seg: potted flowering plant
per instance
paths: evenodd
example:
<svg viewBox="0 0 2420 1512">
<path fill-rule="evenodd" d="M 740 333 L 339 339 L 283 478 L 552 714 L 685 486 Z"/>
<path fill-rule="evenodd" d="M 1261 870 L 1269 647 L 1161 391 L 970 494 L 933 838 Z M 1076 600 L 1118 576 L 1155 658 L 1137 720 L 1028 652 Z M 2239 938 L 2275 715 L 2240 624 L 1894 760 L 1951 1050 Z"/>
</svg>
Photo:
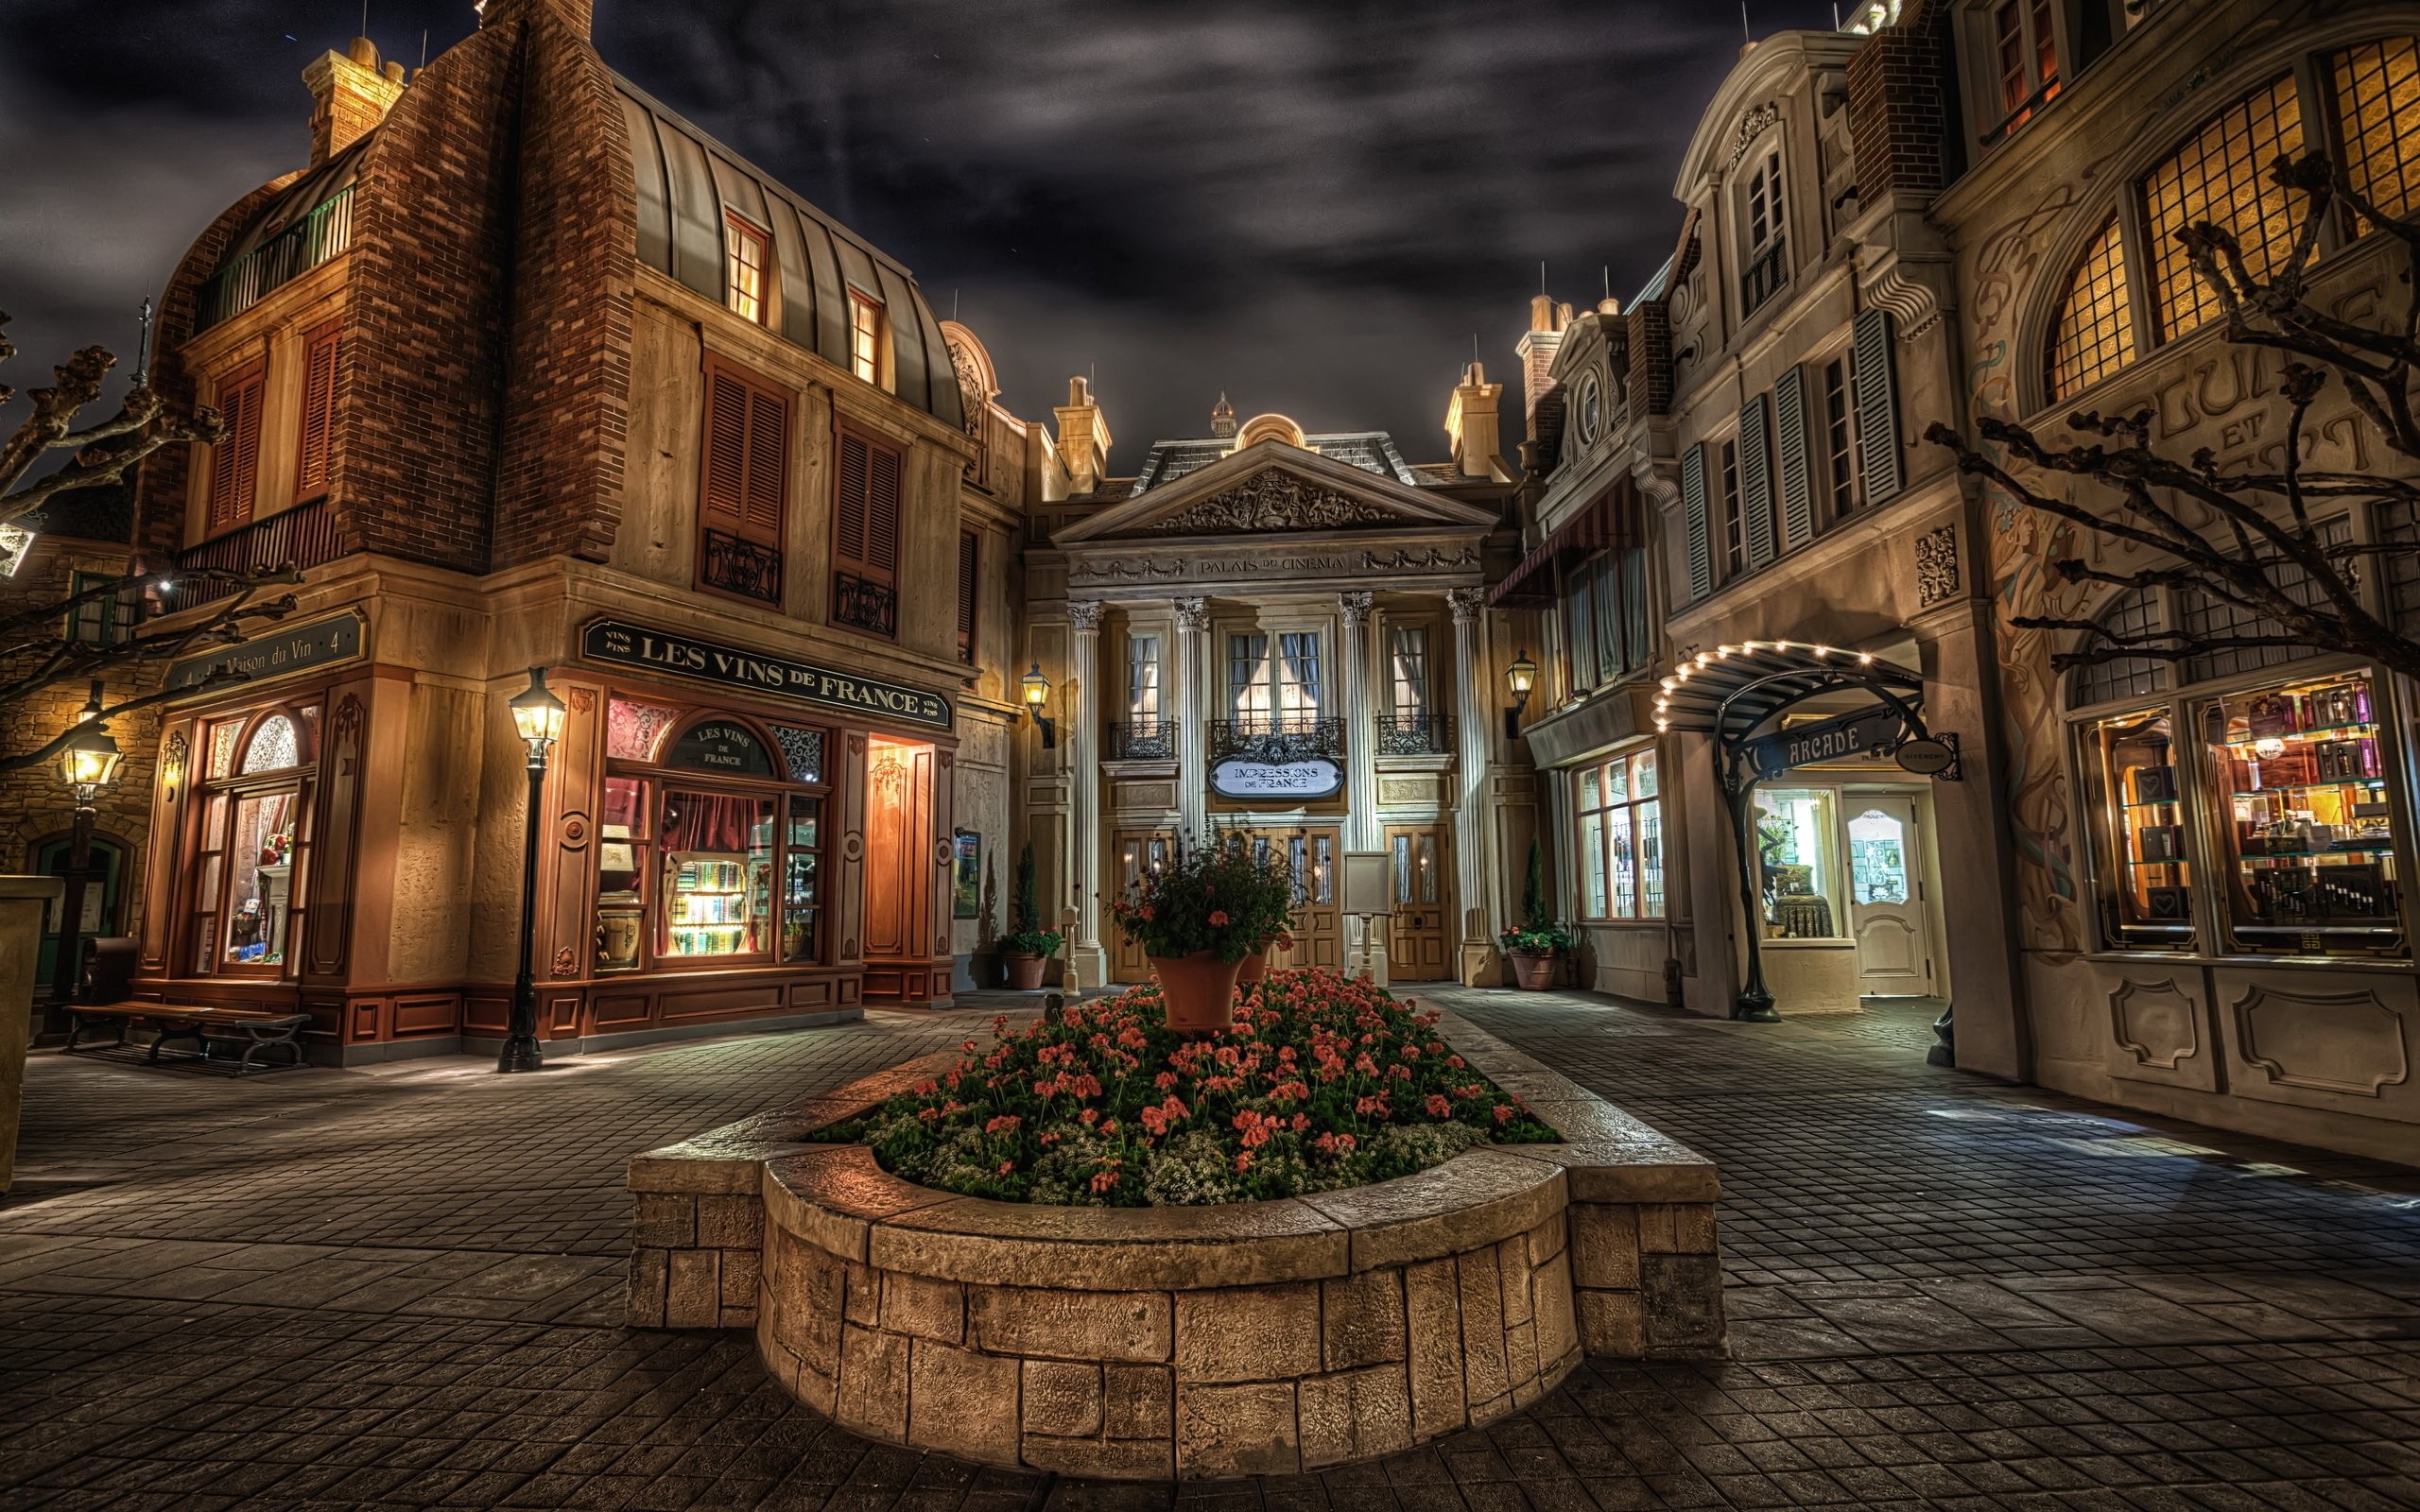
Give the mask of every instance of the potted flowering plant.
<svg viewBox="0 0 2420 1512">
<path fill-rule="evenodd" d="M 1290 924 L 1291 881 L 1284 867 L 1257 857 L 1242 835 L 1215 834 L 1209 844 L 1190 848 L 1180 844 L 1170 864 L 1135 881 L 1112 902 L 1112 916 L 1126 938 L 1145 950 L 1166 998 L 1168 1026 L 1179 1033 L 1218 1033 L 1230 1026 L 1234 988 L 1244 960 L 1285 934 Z"/>
<path fill-rule="evenodd" d="M 1041 928 L 1036 889 L 1036 867 L 1032 845 L 1028 841 L 1022 850 L 1018 864 L 1013 904 L 1017 929 L 1000 936 L 999 943 L 1010 988 L 1018 990 L 1035 990 L 1042 987 L 1046 961 L 1060 950 L 1063 938 L 1059 933 Z"/>
<path fill-rule="evenodd" d="M 1499 935 L 1500 946 L 1512 961 L 1517 987 L 1527 990 L 1543 990 L 1552 987 L 1557 956 L 1577 945 L 1569 931 L 1552 920 L 1545 902 L 1542 844 L 1533 837 L 1524 886 L 1522 925 L 1505 928 Z"/>
</svg>

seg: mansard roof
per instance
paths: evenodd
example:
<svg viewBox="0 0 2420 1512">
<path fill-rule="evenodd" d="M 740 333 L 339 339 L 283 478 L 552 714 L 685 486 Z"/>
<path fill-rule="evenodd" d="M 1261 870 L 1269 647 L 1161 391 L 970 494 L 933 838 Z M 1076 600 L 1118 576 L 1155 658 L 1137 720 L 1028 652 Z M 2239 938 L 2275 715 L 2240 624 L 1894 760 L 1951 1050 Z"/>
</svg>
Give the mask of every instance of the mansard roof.
<svg viewBox="0 0 2420 1512">
<path fill-rule="evenodd" d="M 718 303 L 725 298 L 725 218 L 734 214 L 764 232 L 771 245 L 781 296 L 777 334 L 845 369 L 850 367 L 850 291 L 882 306 L 892 336 L 895 396 L 956 428 L 965 423 L 959 388 L 944 334 L 907 268 L 618 74 L 613 75 L 628 130 L 636 190 L 638 259 Z"/>
<path fill-rule="evenodd" d="M 1386 431 L 1305 434 L 1304 449 L 1405 485 L 1418 487 L 1428 483 L 1402 455 Z M 1236 450 L 1233 437 L 1164 439 L 1154 442 L 1129 492 L 1140 495 L 1215 463 Z"/>
</svg>

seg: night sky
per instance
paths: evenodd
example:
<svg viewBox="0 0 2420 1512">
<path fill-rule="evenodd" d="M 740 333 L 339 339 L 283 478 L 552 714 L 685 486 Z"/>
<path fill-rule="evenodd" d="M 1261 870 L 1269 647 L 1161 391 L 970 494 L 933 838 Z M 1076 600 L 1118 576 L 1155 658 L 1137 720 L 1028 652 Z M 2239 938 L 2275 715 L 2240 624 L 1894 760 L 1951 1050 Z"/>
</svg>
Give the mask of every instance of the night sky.
<svg viewBox="0 0 2420 1512">
<path fill-rule="evenodd" d="M 1741 14 L 1725 0 L 1377 0 L 1317 5 L 1061 0 L 598 0 L 596 42 L 608 62 L 907 264 L 942 316 L 956 308 L 994 354 L 1013 410 L 1046 420 L 1070 373 L 1095 371 L 1125 474 L 1155 436 L 1199 435 L 1221 388 L 1243 416 L 1278 409 L 1313 429 L 1391 428 L 1413 461 L 1443 458 L 1443 406 L 1473 337 L 1517 415 L 1514 355 L 1543 258 L 1556 297 L 1584 304 L 1611 286 L 1626 299 L 1671 249 L 1679 217 L 1669 191 L 1688 134 L 1741 44 Z M 131 362 L 134 308 L 216 211 L 261 181 L 306 161 L 308 100 L 298 72 L 359 27 L 355 0 L 0 0 L 0 301 L 23 353 L 0 378 L 27 388 L 71 347 L 99 340 Z M 469 0 L 372 0 L 368 32 L 387 56 L 415 66 L 475 28 Z M 1753 0 L 1755 32 L 1831 23 L 1830 0 Z"/>
</svg>

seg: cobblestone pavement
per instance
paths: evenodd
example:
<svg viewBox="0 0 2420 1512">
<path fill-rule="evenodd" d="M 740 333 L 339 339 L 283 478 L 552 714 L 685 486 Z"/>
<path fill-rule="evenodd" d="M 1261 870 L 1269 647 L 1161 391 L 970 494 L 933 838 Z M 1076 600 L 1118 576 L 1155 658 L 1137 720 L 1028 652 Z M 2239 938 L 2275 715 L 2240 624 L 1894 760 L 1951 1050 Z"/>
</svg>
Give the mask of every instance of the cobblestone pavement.
<svg viewBox="0 0 2420 1512">
<path fill-rule="evenodd" d="M 2420 1506 L 2420 1173 L 2232 1137 L 1924 1067 L 1924 1016 L 1901 1009 L 1750 1027 L 1564 996 L 1445 990 L 1438 999 L 1720 1161 L 1733 1359 L 1650 1366 L 1594 1361 L 1526 1414 L 1378 1466 L 1252 1484 L 1114 1488 L 978 1469 L 859 1441 L 786 1400 L 755 1367 L 745 1338 L 624 1332 L 616 1323 L 626 1157 L 981 1032 L 984 1013 L 878 1013 L 862 1024 L 586 1058 L 518 1079 L 457 1060 L 223 1079 L 105 1057 L 35 1057 L 18 1188 L 0 1207 L 0 1509 L 413 1506 L 970 1512 L 1183 1505 L 1200 1512 L 1358 1512 L 1721 1506 L 2196 1508 Z"/>
</svg>

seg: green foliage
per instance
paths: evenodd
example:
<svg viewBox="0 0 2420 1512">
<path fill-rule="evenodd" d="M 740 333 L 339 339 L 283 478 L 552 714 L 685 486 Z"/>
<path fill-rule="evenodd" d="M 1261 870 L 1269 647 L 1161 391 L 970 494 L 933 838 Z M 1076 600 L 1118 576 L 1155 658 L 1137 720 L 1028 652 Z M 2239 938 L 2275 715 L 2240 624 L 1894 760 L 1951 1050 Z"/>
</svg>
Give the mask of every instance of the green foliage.
<svg viewBox="0 0 2420 1512">
<path fill-rule="evenodd" d="M 1560 924 L 1548 923 L 1504 929 L 1499 936 L 1500 948 L 1511 954 L 1557 954 L 1574 949 L 1578 941 L 1570 931 Z"/>
<path fill-rule="evenodd" d="M 1156 987 L 1136 988 L 1115 998 L 1076 1004 L 1011 1033 L 1004 1016 L 988 1049 L 968 1039 L 953 1070 L 895 1098 L 866 1118 L 822 1131 L 819 1138 L 865 1142 L 887 1171 L 930 1187 L 997 1199 L 1069 1205 L 1175 1206 L 1270 1199 L 1365 1184 L 1428 1168 L 1479 1143 L 1550 1142 L 1560 1137 L 1435 1037 L 1438 1017 L 1330 971 L 1277 971 L 1237 997 L 1232 1028 L 1210 1039 L 1181 1040 L 1167 1030 Z"/>
<path fill-rule="evenodd" d="M 1012 911 L 1015 927 L 1013 937 L 1028 936 L 1040 931 L 1041 923 L 1037 888 L 1037 869 L 1033 844 L 1028 840 L 1022 849 L 1017 866 L 1012 901 Z"/>
<path fill-rule="evenodd" d="M 1546 900 L 1542 838 L 1533 836 L 1530 847 L 1522 898 L 1523 928 L 1529 931 L 1543 931 L 1552 927 L 1552 919 Z"/>
<path fill-rule="evenodd" d="M 1112 916 L 1125 936 L 1152 957 L 1180 957 L 1203 950 L 1225 961 L 1236 961 L 1286 937 L 1292 922 L 1293 879 L 1282 846 L 1256 848 L 1241 833 L 1215 832 L 1208 843 L 1196 847 L 1179 846 L 1170 864 L 1141 877 L 1112 902 Z"/>
</svg>

